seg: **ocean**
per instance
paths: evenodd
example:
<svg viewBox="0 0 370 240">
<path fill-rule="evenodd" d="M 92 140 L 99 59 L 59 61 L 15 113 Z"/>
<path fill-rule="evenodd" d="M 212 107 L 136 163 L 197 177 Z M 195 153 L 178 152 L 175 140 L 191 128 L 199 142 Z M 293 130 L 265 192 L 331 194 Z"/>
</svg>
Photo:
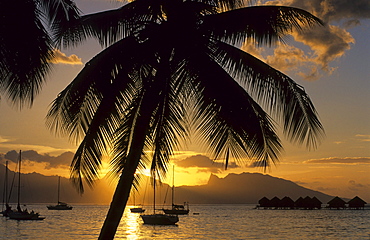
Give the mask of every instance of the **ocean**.
<svg viewBox="0 0 370 240">
<path fill-rule="evenodd" d="M 126 208 L 115 239 L 239 239 L 330 239 L 370 240 L 370 209 L 360 210 L 331 210 L 327 209 L 315 210 L 274 210 L 254 209 L 254 205 L 190 205 L 190 215 L 179 216 L 180 220 L 176 226 L 158 226 L 144 225 L 138 213 L 132 213 Z M 24 239 L 66 240 L 71 239 L 82 240 L 97 239 L 109 206 L 101 205 L 74 205 L 73 210 L 63 211 L 47 210 L 45 203 L 41 205 L 27 205 L 28 210 L 34 210 L 46 218 L 41 221 L 18 221 L 0 217 L 0 239 L 9 239 L 13 240 Z M 151 213 L 151 207 L 144 206 L 146 213 Z"/>
</svg>

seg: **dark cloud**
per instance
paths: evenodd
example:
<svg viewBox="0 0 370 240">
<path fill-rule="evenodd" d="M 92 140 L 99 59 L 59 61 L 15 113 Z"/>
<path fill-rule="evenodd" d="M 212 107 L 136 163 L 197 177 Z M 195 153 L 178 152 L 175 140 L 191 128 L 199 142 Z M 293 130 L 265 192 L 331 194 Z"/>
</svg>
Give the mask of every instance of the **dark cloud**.
<svg viewBox="0 0 370 240">
<path fill-rule="evenodd" d="M 40 154 L 37 152 L 33 150 L 30 150 L 26 151 L 22 151 L 22 160 L 27 160 L 31 162 L 42 163 L 46 163 L 46 169 L 56 168 L 61 167 L 69 167 L 70 164 L 74 155 L 72 152 L 67 152 L 63 153 L 60 155 L 55 157 L 48 154 Z M 13 150 L 8 152 L 4 155 L 0 155 L 0 160 L 5 161 L 3 160 L 8 160 L 17 163 L 19 159 L 19 154 L 17 151 Z"/>
<path fill-rule="evenodd" d="M 194 167 L 199 168 L 198 172 L 207 172 L 218 173 L 224 169 L 225 167 L 224 163 L 216 162 L 212 160 L 208 157 L 203 155 L 195 155 L 176 162 L 176 165 L 183 168 L 187 168 Z M 228 164 L 228 168 L 235 168 L 240 167 L 234 162 L 232 162 Z"/>
<path fill-rule="evenodd" d="M 296 0 L 291 1 L 281 1 L 292 6 L 301 8 L 311 12 L 322 19 L 327 22 L 335 21 L 339 21 L 345 19 L 365 19 L 370 18 L 370 0 L 312 0 L 308 1 Z"/>
<path fill-rule="evenodd" d="M 313 164 L 320 163 L 327 163 L 344 164 L 370 164 L 370 157 L 358 157 L 350 158 L 352 157 L 340 158 L 336 158 L 335 157 L 331 158 L 315 159 L 314 159 L 303 162 L 306 163 L 315 163 Z"/>
</svg>

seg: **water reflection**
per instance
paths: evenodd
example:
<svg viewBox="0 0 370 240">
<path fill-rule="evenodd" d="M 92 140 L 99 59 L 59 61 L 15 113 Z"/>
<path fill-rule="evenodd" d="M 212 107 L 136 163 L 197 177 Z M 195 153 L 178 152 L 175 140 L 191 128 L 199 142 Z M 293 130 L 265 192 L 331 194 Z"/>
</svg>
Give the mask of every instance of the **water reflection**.
<svg viewBox="0 0 370 240">
<path fill-rule="evenodd" d="M 158 226 L 144 225 L 139 214 L 131 213 L 127 207 L 117 232 L 115 239 L 119 240 L 124 239 L 225 239 L 300 239 L 357 240 L 370 239 L 370 210 L 314 210 L 310 211 L 300 210 L 254 210 L 254 206 L 242 205 L 192 205 L 192 209 L 200 215 L 192 214 L 180 217 L 178 224 L 174 226 Z M 47 240 L 51 239 L 56 240 L 74 239 L 93 240 L 97 239 L 109 206 L 87 206 L 77 205 L 72 211 L 62 212 L 48 211 L 45 206 L 33 205 L 33 209 L 37 208 L 47 218 L 42 221 L 15 221 L 0 217 L 0 240 L 17 239 L 26 240 L 30 239 Z"/>
<path fill-rule="evenodd" d="M 121 222 L 120 227 L 118 230 L 118 232 L 122 232 L 126 239 L 137 239 L 139 238 L 140 226 L 142 224 L 141 221 L 140 214 L 136 213 L 132 213 L 129 211 L 125 211 Z"/>
</svg>

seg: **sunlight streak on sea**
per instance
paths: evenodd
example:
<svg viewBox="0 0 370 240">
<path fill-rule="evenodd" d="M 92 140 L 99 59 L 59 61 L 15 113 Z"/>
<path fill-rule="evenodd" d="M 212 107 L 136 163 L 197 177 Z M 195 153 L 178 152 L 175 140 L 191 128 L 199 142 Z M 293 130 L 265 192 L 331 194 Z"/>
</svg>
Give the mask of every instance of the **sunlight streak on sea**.
<svg viewBox="0 0 370 240">
<path fill-rule="evenodd" d="M 143 224 L 139 214 L 130 212 L 127 207 L 121 222 L 115 239 L 247 239 L 342 239 L 355 240 L 370 239 L 370 209 L 362 210 L 270 210 L 254 209 L 254 205 L 190 205 L 190 215 L 179 216 L 180 220 L 176 226 L 152 226 Z M 30 205 L 26 208 L 37 211 L 46 218 L 41 221 L 17 221 L 0 217 L 0 239 L 40 239 L 65 240 L 69 239 L 88 240 L 97 239 L 104 219 L 109 206 L 83 205 L 75 205 L 72 211 L 57 211 L 47 210 L 46 205 Z M 151 212 L 151 208 L 146 206 L 146 214 Z"/>
</svg>

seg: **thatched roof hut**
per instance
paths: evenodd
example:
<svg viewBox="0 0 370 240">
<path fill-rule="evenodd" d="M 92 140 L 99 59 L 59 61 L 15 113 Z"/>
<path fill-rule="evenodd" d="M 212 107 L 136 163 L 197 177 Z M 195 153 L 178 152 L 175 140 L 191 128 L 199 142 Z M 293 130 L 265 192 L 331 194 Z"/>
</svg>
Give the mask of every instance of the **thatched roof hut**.
<svg viewBox="0 0 370 240">
<path fill-rule="evenodd" d="M 303 207 L 306 209 L 313 209 L 314 207 L 312 201 L 312 199 L 308 196 L 306 196 L 303 200 Z"/>
<path fill-rule="evenodd" d="M 302 197 L 299 197 L 295 202 L 295 207 L 298 208 L 304 208 L 304 201 Z"/>
<path fill-rule="evenodd" d="M 281 198 L 280 205 L 280 207 L 283 208 L 288 208 L 293 209 L 295 205 L 295 202 L 289 197 L 285 196 L 282 200 Z"/>
<path fill-rule="evenodd" d="M 270 206 L 275 208 L 279 208 L 280 206 L 280 204 L 281 200 L 277 197 L 276 196 L 270 200 Z"/>
<path fill-rule="evenodd" d="M 367 203 L 363 200 L 357 196 L 355 197 L 349 201 L 348 202 L 348 206 L 349 208 L 360 209 L 362 208 L 363 209 Z"/>
<path fill-rule="evenodd" d="M 314 196 L 312 199 L 312 203 L 314 208 L 321 209 L 322 203 L 319 199 Z"/>
<path fill-rule="evenodd" d="M 265 208 L 270 207 L 270 200 L 266 197 L 261 198 L 258 202 L 259 204 L 259 207 L 263 207 Z"/>
<path fill-rule="evenodd" d="M 328 206 L 330 209 L 333 208 L 339 209 L 341 208 L 345 208 L 345 206 L 346 202 L 337 196 L 328 202 Z"/>
</svg>

